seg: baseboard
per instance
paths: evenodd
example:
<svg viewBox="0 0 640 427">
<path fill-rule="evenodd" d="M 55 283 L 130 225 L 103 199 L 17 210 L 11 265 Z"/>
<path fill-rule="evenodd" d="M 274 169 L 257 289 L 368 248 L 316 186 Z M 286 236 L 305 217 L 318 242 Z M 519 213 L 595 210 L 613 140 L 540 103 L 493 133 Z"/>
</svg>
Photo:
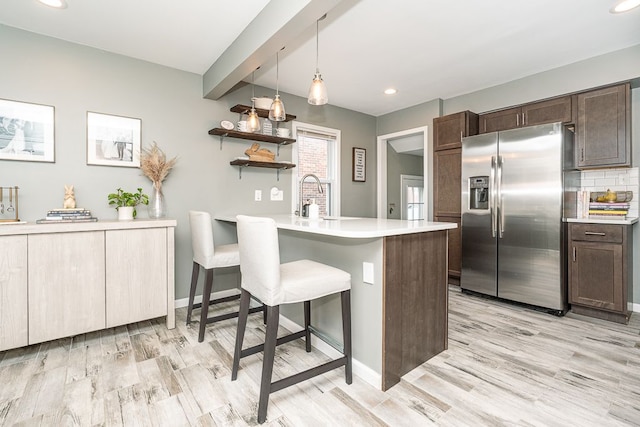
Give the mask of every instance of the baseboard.
<svg viewBox="0 0 640 427">
<path fill-rule="evenodd" d="M 628 302 L 628 310 L 631 311 L 636 312 L 640 312 L 640 303 L 638 303 Z"/>
<path fill-rule="evenodd" d="M 352 359 L 352 368 L 353 374 L 358 376 L 361 379 L 381 391 L 381 375 L 362 363 L 355 359 Z M 334 359 L 340 357 L 342 354 L 331 346 L 314 335 L 312 335 L 311 338 L 312 346 Z M 284 316 L 280 315 L 280 319 L 279 321 L 281 326 L 291 331 L 296 331 L 304 328 Z"/>
</svg>

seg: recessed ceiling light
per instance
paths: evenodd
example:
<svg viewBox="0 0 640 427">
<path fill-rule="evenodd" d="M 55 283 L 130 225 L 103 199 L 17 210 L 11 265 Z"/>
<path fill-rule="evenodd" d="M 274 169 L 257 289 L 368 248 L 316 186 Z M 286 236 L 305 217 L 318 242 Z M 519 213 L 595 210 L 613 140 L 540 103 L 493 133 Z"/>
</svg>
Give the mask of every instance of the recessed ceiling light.
<svg viewBox="0 0 640 427">
<path fill-rule="evenodd" d="M 66 0 L 37 0 L 41 3 L 54 8 L 63 9 L 67 7 L 67 5 Z"/>
<path fill-rule="evenodd" d="M 610 9 L 610 13 L 621 13 L 626 12 L 639 6 L 640 6 L 640 0 L 620 0 Z"/>
<path fill-rule="evenodd" d="M 392 95 L 397 93 L 397 90 L 393 88 L 389 88 L 384 91 L 384 93 L 387 95 Z"/>
</svg>

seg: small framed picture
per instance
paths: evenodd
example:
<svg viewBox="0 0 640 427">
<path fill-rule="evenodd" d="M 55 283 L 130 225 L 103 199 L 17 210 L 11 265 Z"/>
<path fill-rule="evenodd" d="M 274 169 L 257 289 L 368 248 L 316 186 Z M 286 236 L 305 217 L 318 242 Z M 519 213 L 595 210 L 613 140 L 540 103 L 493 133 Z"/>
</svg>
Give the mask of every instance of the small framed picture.
<svg viewBox="0 0 640 427">
<path fill-rule="evenodd" d="M 352 152 L 352 181 L 361 182 L 366 182 L 366 149 L 362 148 L 353 147 Z"/>
<path fill-rule="evenodd" d="M 54 106 L 49 106 L 15 101 L 0 99 L 0 160 L 11 160 L 45 162 L 54 162 Z"/>
<path fill-rule="evenodd" d="M 140 167 L 141 134 L 141 119 L 118 116 L 91 112 L 87 112 L 87 164 L 126 167 Z"/>
</svg>

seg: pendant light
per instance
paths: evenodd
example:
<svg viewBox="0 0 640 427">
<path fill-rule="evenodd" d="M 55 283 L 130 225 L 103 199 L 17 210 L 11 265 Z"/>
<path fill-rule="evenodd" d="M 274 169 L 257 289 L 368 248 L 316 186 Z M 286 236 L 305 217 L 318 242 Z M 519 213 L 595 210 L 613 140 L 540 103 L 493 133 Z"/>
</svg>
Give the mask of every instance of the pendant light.
<svg viewBox="0 0 640 427">
<path fill-rule="evenodd" d="M 252 72 L 252 107 L 249 113 L 247 121 L 247 132 L 256 132 L 260 130 L 260 122 L 259 118 L 255 109 L 255 89 L 254 78 L 255 71 Z"/>
<path fill-rule="evenodd" d="M 277 55 L 276 82 L 276 93 L 275 98 L 270 108 L 269 115 L 269 119 L 276 122 L 285 121 L 286 117 L 285 108 L 283 103 L 280 99 L 279 92 L 279 51 L 275 54 Z M 281 50 L 285 48 L 283 47 Z"/>
<path fill-rule="evenodd" d="M 319 21 L 326 18 L 326 14 L 319 18 L 316 22 L 316 71 L 309 92 L 308 99 L 308 103 L 314 105 L 323 105 L 328 103 L 328 97 L 327 90 L 321 75 L 319 71 L 318 62 L 318 55 L 319 50 L 318 41 L 319 38 L 318 33 L 318 25 Z"/>
</svg>

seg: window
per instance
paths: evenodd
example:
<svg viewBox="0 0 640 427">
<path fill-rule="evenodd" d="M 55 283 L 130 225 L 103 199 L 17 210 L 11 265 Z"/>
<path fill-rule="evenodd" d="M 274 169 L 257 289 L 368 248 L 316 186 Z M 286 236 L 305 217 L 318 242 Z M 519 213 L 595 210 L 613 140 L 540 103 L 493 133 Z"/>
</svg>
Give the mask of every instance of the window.
<svg viewBox="0 0 640 427">
<path fill-rule="evenodd" d="M 292 160 L 296 167 L 292 176 L 292 211 L 299 210 L 299 199 L 300 181 L 306 174 L 314 174 L 319 178 L 324 193 L 319 193 L 317 182 L 311 177 L 306 178 L 303 188 L 303 204 L 312 199 L 319 205 L 320 216 L 340 216 L 340 187 L 339 174 L 340 130 L 326 128 L 298 122 L 292 122 L 293 134 L 297 141 L 293 146 L 292 153 Z"/>
</svg>

